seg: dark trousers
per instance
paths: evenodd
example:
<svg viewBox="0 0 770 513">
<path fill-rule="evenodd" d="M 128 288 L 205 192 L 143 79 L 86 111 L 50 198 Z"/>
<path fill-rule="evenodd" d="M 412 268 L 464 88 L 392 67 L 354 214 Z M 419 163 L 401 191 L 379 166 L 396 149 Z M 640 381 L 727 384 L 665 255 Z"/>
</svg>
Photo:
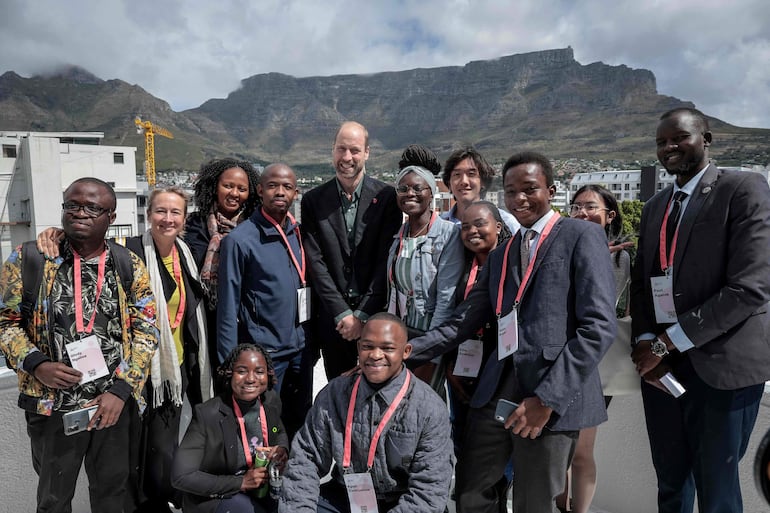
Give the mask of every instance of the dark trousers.
<svg viewBox="0 0 770 513">
<path fill-rule="evenodd" d="M 303 350 L 285 357 L 272 359 L 277 382 L 275 390 L 280 393 L 282 405 L 282 419 L 290 441 L 294 435 L 304 423 L 306 415 L 312 405 L 313 369 L 312 355 L 309 349 Z"/>
<path fill-rule="evenodd" d="M 743 511 L 738 469 L 739 462 L 745 453 L 756 419 L 763 391 L 762 384 L 735 390 L 720 390 L 712 388 L 699 378 L 686 358 L 674 372 L 686 389 L 685 394 L 678 399 L 646 383 L 642 384 L 642 395 L 653 462 L 658 480 L 658 503 L 660 513 L 690 513 L 693 509 L 693 482 L 697 491 L 699 513 L 731 512 L 738 513 Z"/>
<path fill-rule="evenodd" d="M 328 380 L 335 378 L 357 365 L 358 359 L 357 346 L 356 341 L 350 341 L 343 339 L 336 330 L 336 324 L 333 316 L 323 311 L 316 319 L 316 331 L 315 336 L 320 346 L 323 357 L 326 375 Z"/>
<path fill-rule="evenodd" d="M 263 499 L 257 499 L 250 497 L 247 493 L 239 492 L 229 497 L 221 500 L 218 505 L 215 513 L 264 513 L 277 510 L 277 505 L 273 500 L 268 497 Z"/>
<path fill-rule="evenodd" d="M 504 428 L 503 424 L 494 419 L 496 399 L 481 408 L 470 408 L 463 449 L 456 465 L 457 512 L 462 513 L 496 513 L 500 509 L 499 482 L 512 455 L 515 470 L 513 502 L 516 513 L 535 513 L 556 512 L 555 497 L 564 490 L 567 470 L 573 455 L 578 435 L 577 431 L 554 432 L 546 430 L 536 439 L 525 439 Z"/>
<path fill-rule="evenodd" d="M 63 429 L 62 413 L 54 412 L 50 417 L 33 413 L 26 413 L 27 429 L 30 438 L 33 467 L 39 478 L 37 493 L 37 513 L 70 513 L 80 467 L 85 461 L 85 469 L 88 477 L 91 511 L 103 513 L 123 513 L 129 467 L 127 451 L 129 424 L 128 409 L 136 407 L 132 399 L 125 404 L 117 425 L 101 430 L 84 431 L 67 437 Z"/>
</svg>

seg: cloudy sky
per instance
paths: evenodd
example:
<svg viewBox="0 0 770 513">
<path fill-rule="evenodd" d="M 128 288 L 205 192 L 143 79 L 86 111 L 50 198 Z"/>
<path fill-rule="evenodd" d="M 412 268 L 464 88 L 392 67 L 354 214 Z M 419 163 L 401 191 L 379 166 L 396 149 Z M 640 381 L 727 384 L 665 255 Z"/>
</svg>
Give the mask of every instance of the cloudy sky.
<svg viewBox="0 0 770 513">
<path fill-rule="evenodd" d="M 63 64 L 76 64 L 104 79 L 118 78 L 138 85 L 180 110 L 195 107 L 210 98 L 222 98 L 238 87 L 241 79 L 258 73 L 279 72 L 297 76 L 331 75 L 454 65 L 512 54 L 571 46 L 579 63 L 601 62 L 651 70 L 657 76 L 658 92 L 691 101 L 707 113 L 737 125 L 770 128 L 770 3 L 766 0 L 645 0 L 639 1 L 559 0 L 205 0 L 3 0 L 0 34 L 0 73 L 12 70 L 26 77 L 49 71 Z"/>
</svg>

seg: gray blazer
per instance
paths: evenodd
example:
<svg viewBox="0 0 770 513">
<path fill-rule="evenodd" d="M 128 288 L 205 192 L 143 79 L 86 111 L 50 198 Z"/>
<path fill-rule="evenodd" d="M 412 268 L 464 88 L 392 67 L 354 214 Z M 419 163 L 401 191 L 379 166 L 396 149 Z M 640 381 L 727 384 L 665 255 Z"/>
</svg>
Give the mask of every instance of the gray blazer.
<svg viewBox="0 0 770 513">
<path fill-rule="evenodd" d="M 615 285 L 608 252 L 606 236 L 599 225 L 572 219 L 560 219 L 539 250 L 530 280 L 523 295 L 519 312 L 519 350 L 512 356 L 521 397 L 512 397 L 515 401 L 535 394 L 555 411 L 547 426 L 556 431 L 577 430 L 599 424 L 607 419 L 597 365 L 613 341 L 615 334 Z M 476 285 L 466 300 L 457 307 L 449 320 L 424 336 L 410 341 L 414 349 L 410 360 L 423 361 L 450 350 L 474 334 L 478 328 L 493 317 L 501 275 L 505 245 L 491 253 Z M 499 386 L 505 361 L 498 361 L 496 348 L 481 372 L 478 388 L 471 401 L 471 407 L 480 408 L 492 400 Z M 517 234 L 510 250 L 502 304 L 502 316 L 511 311 L 520 281 L 519 245 L 521 237 Z"/>
<path fill-rule="evenodd" d="M 685 352 L 698 376 L 709 385 L 718 389 L 736 389 L 770 380 L 770 314 L 767 309 L 770 298 L 770 190 L 763 176 L 754 173 L 722 171 L 712 164 L 707 169 L 689 202 L 681 220 L 673 268 L 674 300 L 680 325 L 695 347 Z M 666 326 L 656 324 L 651 295 L 650 277 L 657 269 L 659 231 L 672 190 L 670 185 L 648 201 L 642 212 L 639 245 L 631 283 L 632 332 L 634 336 L 646 333 L 660 334 Z"/>
</svg>

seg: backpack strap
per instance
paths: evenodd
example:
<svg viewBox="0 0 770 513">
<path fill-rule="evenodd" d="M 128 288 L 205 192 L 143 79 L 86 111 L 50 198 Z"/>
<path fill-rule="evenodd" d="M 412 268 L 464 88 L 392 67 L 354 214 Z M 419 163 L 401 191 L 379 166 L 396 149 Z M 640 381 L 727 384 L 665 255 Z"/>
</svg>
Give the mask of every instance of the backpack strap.
<svg viewBox="0 0 770 513">
<path fill-rule="evenodd" d="M 44 257 L 38 250 L 36 245 L 36 241 L 28 241 L 22 244 L 22 268 L 21 272 L 23 291 L 20 306 L 22 328 L 26 329 L 31 321 L 33 312 L 38 298 L 43 279 Z"/>
<path fill-rule="evenodd" d="M 122 284 L 124 291 L 128 294 L 130 293 L 133 283 L 133 264 L 130 250 L 116 242 L 110 239 L 107 239 L 107 243 L 114 260 L 117 272 Z"/>
</svg>

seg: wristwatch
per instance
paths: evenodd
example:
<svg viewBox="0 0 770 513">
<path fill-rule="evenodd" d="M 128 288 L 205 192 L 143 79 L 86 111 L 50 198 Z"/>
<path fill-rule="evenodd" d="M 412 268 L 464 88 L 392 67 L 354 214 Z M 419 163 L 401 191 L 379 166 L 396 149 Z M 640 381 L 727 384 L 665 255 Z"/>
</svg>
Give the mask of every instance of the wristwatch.
<svg viewBox="0 0 770 513">
<path fill-rule="evenodd" d="M 650 348 L 652 353 L 657 357 L 662 358 L 670 353 L 669 352 L 665 343 L 659 339 L 656 338 L 651 344 Z"/>
</svg>

